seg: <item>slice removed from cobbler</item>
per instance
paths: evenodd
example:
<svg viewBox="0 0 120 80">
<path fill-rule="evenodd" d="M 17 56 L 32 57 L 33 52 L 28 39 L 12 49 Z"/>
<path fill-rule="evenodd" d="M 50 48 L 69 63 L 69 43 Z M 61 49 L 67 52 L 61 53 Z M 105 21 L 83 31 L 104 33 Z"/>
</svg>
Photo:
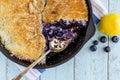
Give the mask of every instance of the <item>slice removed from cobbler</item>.
<svg viewBox="0 0 120 80">
<path fill-rule="evenodd" d="M 42 33 L 42 28 L 40 23 L 41 17 L 41 11 L 43 10 L 44 4 L 44 0 L 1 0 L 0 3 L 0 35 L 1 41 L 7 50 L 9 50 L 9 52 L 21 59 L 24 59 L 32 61 L 37 59 L 44 54 L 45 46 L 46 41 Z"/>
<path fill-rule="evenodd" d="M 77 36 L 80 32 L 79 31 L 84 28 L 85 28 L 88 20 L 88 12 L 86 2 L 85 0 L 47 0 L 46 6 L 45 7 L 43 11 L 43 33 L 47 41 L 47 43 L 45 44 L 49 45 L 48 42 L 53 38 L 51 37 L 56 37 L 62 40 L 72 39 L 70 40 L 74 41 Z M 47 49 L 49 48 L 48 46 Z"/>
</svg>

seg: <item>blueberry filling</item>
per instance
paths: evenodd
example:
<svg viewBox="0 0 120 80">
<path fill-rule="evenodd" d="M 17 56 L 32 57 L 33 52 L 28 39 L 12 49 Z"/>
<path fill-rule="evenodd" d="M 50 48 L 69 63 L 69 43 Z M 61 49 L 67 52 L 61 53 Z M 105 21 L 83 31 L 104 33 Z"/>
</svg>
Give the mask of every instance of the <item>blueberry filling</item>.
<svg viewBox="0 0 120 80">
<path fill-rule="evenodd" d="M 79 32 L 82 28 L 86 27 L 86 25 L 87 21 L 83 20 L 77 21 L 78 20 L 66 21 L 61 19 L 60 21 L 56 21 L 52 23 L 45 23 L 44 21 L 42 22 L 43 28 L 43 35 L 45 36 L 46 42 L 46 50 L 50 49 L 49 48 L 48 45 L 49 47 L 49 41 L 54 37 L 55 37 L 61 40 L 65 40 L 70 39 L 73 43 L 74 41 L 79 33 Z M 84 23 L 86 24 L 83 24 Z"/>
</svg>

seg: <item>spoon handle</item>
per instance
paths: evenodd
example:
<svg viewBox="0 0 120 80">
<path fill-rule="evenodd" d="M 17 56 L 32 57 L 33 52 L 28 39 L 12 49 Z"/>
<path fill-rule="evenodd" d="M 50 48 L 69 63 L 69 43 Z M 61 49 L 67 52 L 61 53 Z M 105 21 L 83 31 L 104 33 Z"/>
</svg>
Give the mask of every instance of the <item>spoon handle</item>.
<svg viewBox="0 0 120 80">
<path fill-rule="evenodd" d="M 48 54 L 52 51 L 50 50 L 48 50 L 45 54 L 40 57 L 30 65 L 22 72 L 13 78 L 12 80 L 19 80 L 28 72 L 37 64 Z"/>
</svg>

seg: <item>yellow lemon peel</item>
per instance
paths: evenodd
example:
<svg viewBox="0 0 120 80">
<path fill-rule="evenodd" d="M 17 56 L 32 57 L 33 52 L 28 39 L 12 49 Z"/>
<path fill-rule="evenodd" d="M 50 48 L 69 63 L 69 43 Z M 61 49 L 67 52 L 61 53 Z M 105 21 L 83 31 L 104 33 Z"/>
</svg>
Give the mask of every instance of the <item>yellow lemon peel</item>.
<svg viewBox="0 0 120 80">
<path fill-rule="evenodd" d="M 120 15 L 118 14 L 113 13 L 111 14 L 105 15 L 101 20 L 99 26 L 99 31 L 109 36 L 114 36 L 120 34 Z"/>
</svg>

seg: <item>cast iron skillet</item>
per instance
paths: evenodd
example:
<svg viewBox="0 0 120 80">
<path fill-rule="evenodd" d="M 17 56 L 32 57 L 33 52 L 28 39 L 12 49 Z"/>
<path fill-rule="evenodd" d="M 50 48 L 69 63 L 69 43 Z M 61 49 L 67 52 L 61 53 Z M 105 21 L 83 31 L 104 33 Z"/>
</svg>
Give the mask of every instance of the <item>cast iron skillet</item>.
<svg viewBox="0 0 120 80">
<path fill-rule="evenodd" d="M 77 54 L 80 50 L 90 38 L 94 35 L 95 31 L 95 27 L 93 22 L 92 13 L 92 9 L 91 5 L 90 0 L 86 0 L 87 6 L 88 8 L 89 18 L 86 28 L 84 28 L 79 32 L 80 34 L 80 36 L 76 39 L 74 43 L 72 43 L 63 51 L 54 55 L 50 54 L 47 56 L 47 63 L 43 65 L 37 65 L 33 68 L 48 68 L 57 66 L 64 63 L 70 59 Z M 0 51 L 7 57 L 14 62 L 15 62 L 21 65 L 26 66 L 30 65 L 30 63 L 28 62 L 22 61 L 18 59 L 14 56 L 10 56 L 10 55 L 9 51 L 5 49 L 5 48 L 2 44 L 1 42 L 0 44 Z"/>
</svg>

